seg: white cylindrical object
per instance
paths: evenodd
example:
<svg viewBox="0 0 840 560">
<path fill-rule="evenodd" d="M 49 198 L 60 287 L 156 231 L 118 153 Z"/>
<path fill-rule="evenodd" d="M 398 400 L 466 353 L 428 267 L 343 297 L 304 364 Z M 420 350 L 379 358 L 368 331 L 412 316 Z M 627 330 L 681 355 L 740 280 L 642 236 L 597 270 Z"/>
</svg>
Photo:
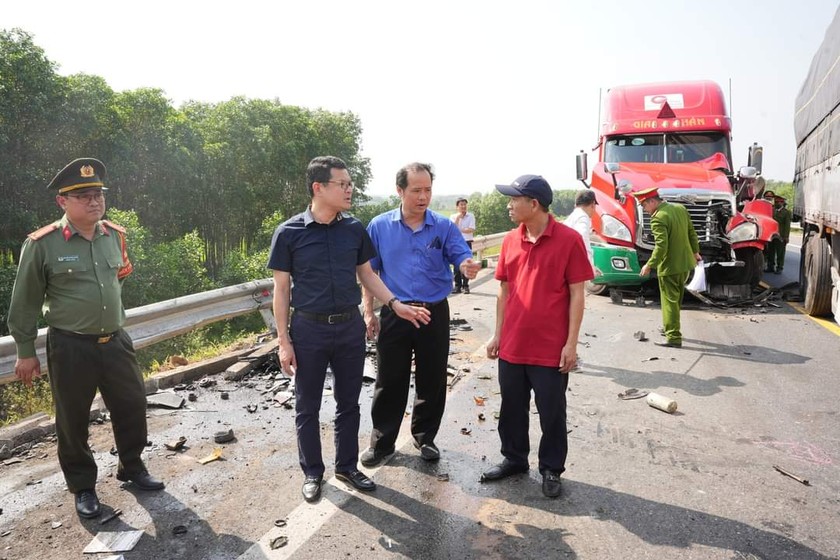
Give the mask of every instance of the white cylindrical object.
<svg viewBox="0 0 840 560">
<path fill-rule="evenodd" d="M 674 413 L 677 409 L 677 405 L 676 401 L 660 394 L 653 393 L 649 393 L 646 399 L 648 405 L 668 413 Z"/>
</svg>

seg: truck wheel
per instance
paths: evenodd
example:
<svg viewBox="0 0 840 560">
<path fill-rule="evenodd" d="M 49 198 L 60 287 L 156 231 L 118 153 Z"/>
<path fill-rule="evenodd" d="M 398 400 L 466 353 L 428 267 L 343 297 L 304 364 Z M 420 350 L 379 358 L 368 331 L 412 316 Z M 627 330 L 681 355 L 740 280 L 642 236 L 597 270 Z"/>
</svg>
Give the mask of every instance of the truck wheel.
<svg viewBox="0 0 840 560">
<path fill-rule="evenodd" d="M 800 289 L 803 299 L 803 307 L 810 316 L 824 316 L 831 313 L 831 297 L 832 287 L 830 271 L 831 259 L 827 243 L 817 235 L 811 234 L 803 241 L 802 254 L 800 261 Z"/>
<path fill-rule="evenodd" d="M 608 286 L 605 284 L 595 284 L 590 281 L 585 281 L 585 289 L 587 293 L 594 295 L 607 295 L 608 291 Z"/>
<path fill-rule="evenodd" d="M 736 258 L 744 262 L 744 267 L 742 273 L 742 283 L 747 284 L 752 288 L 757 287 L 760 283 L 764 266 L 764 252 L 756 248 L 749 247 L 736 250 Z"/>
</svg>

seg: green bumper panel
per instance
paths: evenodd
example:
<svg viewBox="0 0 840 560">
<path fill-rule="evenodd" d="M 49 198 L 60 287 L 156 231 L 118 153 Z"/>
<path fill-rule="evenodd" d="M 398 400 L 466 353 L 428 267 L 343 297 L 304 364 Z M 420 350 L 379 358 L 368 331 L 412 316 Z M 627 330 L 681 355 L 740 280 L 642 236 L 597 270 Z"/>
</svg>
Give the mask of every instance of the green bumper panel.
<svg viewBox="0 0 840 560">
<path fill-rule="evenodd" d="M 594 264 L 599 273 L 592 281 L 593 284 L 622 286 L 631 285 L 641 285 L 646 279 L 639 276 L 641 268 L 635 249 L 610 245 L 592 245 Z"/>
</svg>

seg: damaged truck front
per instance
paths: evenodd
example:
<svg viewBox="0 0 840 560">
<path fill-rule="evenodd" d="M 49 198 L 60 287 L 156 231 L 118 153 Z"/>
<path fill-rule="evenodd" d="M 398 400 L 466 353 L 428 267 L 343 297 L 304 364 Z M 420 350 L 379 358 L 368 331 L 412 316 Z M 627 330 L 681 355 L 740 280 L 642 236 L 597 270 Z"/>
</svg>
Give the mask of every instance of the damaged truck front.
<svg viewBox="0 0 840 560">
<path fill-rule="evenodd" d="M 778 225 L 772 217 L 772 205 L 760 198 L 763 182 L 760 177 L 762 149 L 757 145 L 750 147 L 748 165 L 735 174 L 731 165 L 731 126 L 722 92 L 716 83 L 708 81 L 690 81 L 613 87 L 606 95 L 598 149 L 599 160 L 593 169 L 591 184 L 587 184 L 587 155 L 582 152 L 577 159 L 578 179 L 595 192 L 598 208 L 593 220 L 593 254 L 597 277 L 587 286 L 591 292 L 598 293 L 614 287 L 623 288 L 640 287 L 646 279 L 638 275 L 655 246 L 648 218 L 631 193 L 657 186 L 661 198 L 669 202 L 683 204 L 688 210 L 699 239 L 710 296 L 722 299 L 746 298 L 760 281 L 764 266 L 763 250 L 771 239 L 778 236 Z"/>
</svg>

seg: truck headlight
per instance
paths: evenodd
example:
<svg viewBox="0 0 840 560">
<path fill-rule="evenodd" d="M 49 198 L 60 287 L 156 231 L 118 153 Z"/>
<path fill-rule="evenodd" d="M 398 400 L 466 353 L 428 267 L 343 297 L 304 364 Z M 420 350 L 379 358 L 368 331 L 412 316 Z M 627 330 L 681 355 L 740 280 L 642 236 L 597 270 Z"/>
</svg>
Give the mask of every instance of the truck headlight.
<svg viewBox="0 0 840 560">
<path fill-rule="evenodd" d="M 611 238 L 628 242 L 632 241 L 630 231 L 625 224 L 616 218 L 610 215 L 605 214 L 601 216 L 602 226 L 602 235 Z"/>
<path fill-rule="evenodd" d="M 731 242 L 736 243 L 750 241 L 754 240 L 758 238 L 758 225 L 750 222 L 745 222 L 735 227 L 729 232 L 728 236 Z"/>
</svg>

